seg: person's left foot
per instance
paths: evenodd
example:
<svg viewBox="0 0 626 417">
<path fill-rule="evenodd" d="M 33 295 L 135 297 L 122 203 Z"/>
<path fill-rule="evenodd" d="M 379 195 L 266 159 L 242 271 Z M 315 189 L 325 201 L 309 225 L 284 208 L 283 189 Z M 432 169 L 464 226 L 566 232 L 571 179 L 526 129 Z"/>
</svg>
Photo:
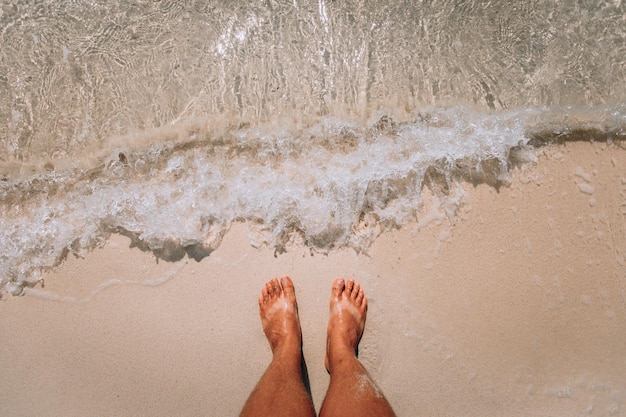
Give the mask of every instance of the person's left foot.
<svg viewBox="0 0 626 417">
<path fill-rule="evenodd" d="M 301 331 L 298 314 L 293 282 L 289 277 L 285 276 L 279 280 L 274 278 L 266 283 L 259 298 L 260 315 L 263 329 L 271 347 L 274 356 L 281 354 L 294 354 L 299 355 L 301 351 Z"/>
</svg>

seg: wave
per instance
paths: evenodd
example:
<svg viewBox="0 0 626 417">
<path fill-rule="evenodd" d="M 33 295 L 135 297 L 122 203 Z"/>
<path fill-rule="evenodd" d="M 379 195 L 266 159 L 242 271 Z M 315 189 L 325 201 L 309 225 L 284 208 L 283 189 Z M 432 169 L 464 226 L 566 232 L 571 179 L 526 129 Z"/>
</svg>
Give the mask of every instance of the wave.
<svg viewBox="0 0 626 417">
<path fill-rule="evenodd" d="M 95 0 L 88 2 L 16 2 L 0 7 L 0 240 L 0 291 L 16 294 L 40 281 L 43 273 L 71 255 L 83 256 L 116 232 L 130 237 L 134 245 L 165 260 L 202 259 L 215 250 L 234 222 L 246 222 L 251 245 L 273 247 L 279 254 L 294 239 L 316 251 L 327 252 L 345 246 L 364 252 L 382 231 L 403 226 L 419 217 L 426 187 L 442 202 L 437 215 L 453 216 L 463 200 L 462 181 L 499 187 L 508 183 L 513 167 L 535 160 L 538 146 L 568 140 L 598 140 L 623 144 L 625 127 L 626 71 L 622 1 L 586 5 L 551 1 L 519 2 L 496 0 L 488 2 L 347 0 L 339 2 L 311 0 L 249 2 L 214 0 L 208 2 Z"/>
<path fill-rule="evenodd" d="M 228 127 L 200 119 L 111 141 L 89 158 L 31 164 L 28 169 L 4 164 L 0 190 L 0 245 L 4 248 L 0 258 L 0 289 L 16 294 L 40 281 L 42 272 L 61 263 L 70 254 L 81 257 L 94 248 L 102 245 L 113 232 L 129 236 L 133 245 L 155 254 L 160 260 L 177 261 L 186 256 L 199 261 L 216 249 L 234 221 L 247 224 L 250 245 L 273 247 L 279 254 L 295 239 L 316 251 L 325 252 L 346 246 L 364 252 L 383 231 L 401 227 L 419 217 L 425 186 L 439 196 L 443 214 L 452 217 L 464 199 L 460 182 L 485 183 L 498 187 L 510 181 L 512 168 L 535 160 L 537 146 L 567 140 L 601 140 L 621 144 L 626 135 L 626 110 L 624 106 L 595 108 L 534 108 L 492 113 L 476 112 L 463 107 L 422 110 L 409 121 L 395 121 L 390 114 L 380 114 L 376 121 L 366 124 L 323 116 L 313 125 L 290 123 Z"/>
</svg>

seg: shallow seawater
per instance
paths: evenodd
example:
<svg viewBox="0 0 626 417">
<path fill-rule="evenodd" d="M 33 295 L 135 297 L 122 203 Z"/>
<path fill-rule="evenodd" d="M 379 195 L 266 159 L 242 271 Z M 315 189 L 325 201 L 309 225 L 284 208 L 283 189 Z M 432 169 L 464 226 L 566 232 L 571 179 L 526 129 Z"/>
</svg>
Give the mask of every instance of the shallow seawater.
<svg viewBox="0 0 626 417">
<path fill-rule="evenodd" d="M 314 250 L 326 252 L 343 246 L 365 251 L 381 232 L 413 222 L 422 202 L 422 190 L 428 186 L 444 200 L 450 217 L 463 200 L 460 182 L 487 183 L 496 187 L 508 184 L 512 167 L 534 160 L 537 147 L 568 140 L 624 141 L 626 132 L 626 9 L 621 1 L 590 2 L 422 1 L 293 1 L 288 2 L 186 1 L 17 2 L 0 6 L 0 245 L 0 290 L 16 293 L 40 280 L 41 272 L 60 263 L 70 253 L 82 256 L 117 232 L 128 236 L 140 247 L 172 262 L 186 256 L 200 260 L 217 248 L 233 222 L 246 222 L 251 245 L 275 247 L 279 253 L 294 236 Z"/>
</svg>

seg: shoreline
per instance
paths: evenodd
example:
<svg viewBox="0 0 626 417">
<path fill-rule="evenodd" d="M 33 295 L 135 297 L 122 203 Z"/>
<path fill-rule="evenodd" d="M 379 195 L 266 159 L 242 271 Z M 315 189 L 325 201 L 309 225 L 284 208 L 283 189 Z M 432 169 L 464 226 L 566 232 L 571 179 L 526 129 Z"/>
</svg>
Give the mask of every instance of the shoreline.
<svg viewBox="0 0 626 417">
<path fill-rule="evenodd" d="M 534 167 L 514 171 L 511 184 L 497 190 L 489 186 L 464 184 L 467 200 L 453 222 L 444 217 L 424 218 L 407 227 L 381 234 L 365 255 L 346 248 L 324 255 L 295 244 L 276 257 L 273 249 L 250 247 L 244 225 L 233 226 L 218 249 L 199 263 L 187 258 L 176 263 L 156 262 L 152 254 L 128 248 L 129 238 L 115 236 L 83 259 L 68 258 L 58 269 L 45 274 L 45 288 L 28 289 L 23 297 L 4 296 L 0 301 L 0 332 L 5 340 L 0 346 L 0 367 L 6 376 L 0 384 L 0 400 L 7 415 L 201 415 L 236 415 L 269 362 L 270 352 L 259 322 L 256 300 L 265 280 L 288 273 L 295 281 L 304 339 L 304 350 L 315 406 L 319 408 L 329 380 L 323 364 L 330 285 L 335 276 L 355 277 L 362 284 L 371 303 L 365 333 L 360 346 L 360 357 L 400 417 L 417 413 L 440 415 L 573 415 L 585 413 L 620 415 L 626 406 L 626 220 L 626 150 L 603 143 L 571 142 L 545 148 Z"/>
</svg>

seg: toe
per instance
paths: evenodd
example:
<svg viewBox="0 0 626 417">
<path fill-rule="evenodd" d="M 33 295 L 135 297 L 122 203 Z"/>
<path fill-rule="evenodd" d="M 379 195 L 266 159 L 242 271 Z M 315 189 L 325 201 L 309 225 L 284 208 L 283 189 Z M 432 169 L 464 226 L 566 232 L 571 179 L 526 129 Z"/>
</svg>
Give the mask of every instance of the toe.
<svg viewBox="0 0 626 417">
<path fill-rule="evenodd" d="M 338 298 L 340 297 L 345 288 L 345 282 L 343 278 L 338 278 L 333 282 L 332 289 L 332 296 Z"/>
<path fill-rule="evenodd" d="M 360 289 L 357 296 L 356 301 L 358 305 L 362 305 L 364 300 L 364 291 L 361 289 Z"/>
<path fill-rule="evenodd" d="M 272 298 L 274 291 L 271 280 L 266 283 L 266 288 L 265 288 L 267 292 L 268 296 L 267 298 L 270 299 Z"/>
<path fill-rule="evenodd" d="M 353 279 L 349 279 L 346 283 L 345 287 L 345 291 L 347 296 L 350 296 L 354 287 L 354 281 Z"/>
<path fill-rule="evenodd" d="M 291 298 L 295 297 L 294 285 L 292 280 L 287 276 L 283 276 L 280 280 L 284 293 Z"/>
<path fill-rule="evenodd" d="M 356 283 L 353 288 L 351 295 L 352 300 L 356 300 L 358 296 L 360 291 L 361 291 L 360 284 Z"/>
<path fill-rule="evenodd" d="M 273 278 L 271 281 L 272 288 L 275 296 L 281 295 L 280 294 L 282 289 L 279 282 L 277 278 Z"/>
</svg>

